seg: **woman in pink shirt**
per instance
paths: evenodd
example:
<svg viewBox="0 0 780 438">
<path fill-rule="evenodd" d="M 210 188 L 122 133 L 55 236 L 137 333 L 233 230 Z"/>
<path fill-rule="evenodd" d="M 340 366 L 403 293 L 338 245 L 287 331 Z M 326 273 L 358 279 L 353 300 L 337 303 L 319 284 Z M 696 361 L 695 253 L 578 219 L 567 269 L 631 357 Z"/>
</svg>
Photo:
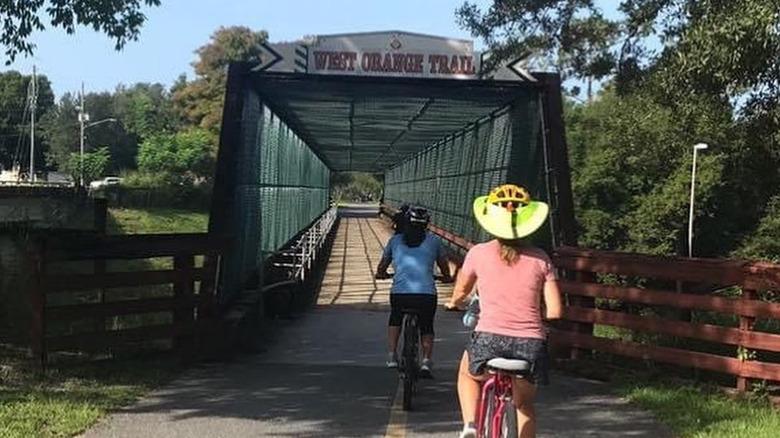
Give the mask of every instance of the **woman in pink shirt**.
<svg viewBox="0 0 780 438">
<path fill-rule="evenodd" d="M 492 190 L 490 195 L 477 198 L 473 204 L 474 215 L 481 226 L 497 239 L 473 246 L 467 254 L 456 282 L 452 298 L 446 306 L 450 310 L 462 306 L 475 285 L 478 290 L 480 310 L 479 320 L 461 361 L 457 385 L 464 426 L 460 438 L 476 438 L 476 413 L 486 362 L 493 358 L 524 359 L 532 364 L 530 375 L 513 381 L 513 398 L 517 411 L 519 438 L 532 438 L 536 436 L 536 425 L 534 405 L 537 385 L 548 385 L 548 359 L 546 333 L 543 321 L 561 318 L 562 306 L 554 268 L 547 254 L 542 250 L 531 246 L 524 238 L 536 231 L 545 221 L 549 212 L 547 204 L 532 200 L 524 188 L 512 185 L 503 185 Z"/>
</svg>

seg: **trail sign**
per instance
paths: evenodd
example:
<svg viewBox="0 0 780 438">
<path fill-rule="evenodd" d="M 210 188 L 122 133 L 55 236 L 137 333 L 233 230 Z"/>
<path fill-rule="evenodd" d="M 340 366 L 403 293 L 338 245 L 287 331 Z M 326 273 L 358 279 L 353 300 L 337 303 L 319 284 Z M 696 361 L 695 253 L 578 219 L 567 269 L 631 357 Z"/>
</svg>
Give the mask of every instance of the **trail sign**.
<svg viewBox="0 0 780 438">
<path fill-rule="evenodd" d="M 261 53 L 260 56 L 260 62 L 251 69 L 254 71 L 264 71 L 269 69 L 275 65 L 283 60 L 283 57 L 275 50 L 270 46 L 265 43 L 261 43 L 260 46 Z"/>
</svg>

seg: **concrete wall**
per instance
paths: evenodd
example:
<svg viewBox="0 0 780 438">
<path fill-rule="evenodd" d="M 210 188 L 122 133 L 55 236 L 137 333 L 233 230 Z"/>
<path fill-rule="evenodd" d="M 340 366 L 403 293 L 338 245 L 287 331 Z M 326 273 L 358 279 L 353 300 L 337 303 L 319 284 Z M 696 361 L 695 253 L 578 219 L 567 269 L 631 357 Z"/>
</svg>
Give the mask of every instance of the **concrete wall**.
<svg viewBox="0 0 780 438">
<path fill-rule="evenodd" d="M 29 336 L 30 316 L 30 282 L 31 278 L 27 253 L 31 234 L 45 230 L 52 232 L 69 229 L 94 229 L 94 205 L 91 199 L 73 194 L 71 190 L 22 193 L 16 190 L 12 193 L 0 193 L 0 343 L 26 345 Z"/>
</svg>

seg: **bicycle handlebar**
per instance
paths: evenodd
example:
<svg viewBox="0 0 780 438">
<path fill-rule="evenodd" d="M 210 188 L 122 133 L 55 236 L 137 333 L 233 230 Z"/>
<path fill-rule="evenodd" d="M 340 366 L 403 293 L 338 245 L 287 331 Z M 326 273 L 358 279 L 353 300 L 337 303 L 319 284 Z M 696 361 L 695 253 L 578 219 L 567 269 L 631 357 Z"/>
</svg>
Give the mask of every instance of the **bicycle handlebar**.
<svg viewBox="0 0 780 438">
<path fill-rule="evenodd" d="M 454 279 L 450 277 L 449 281 L 445 281 L 445 277 L 441 275 L 433 275 L 434 281 L 438 281 L 444 284 L 446 284 L 454 282 Z M 380 280 L 390 279 L 394 277 L 394 273 L 386 273 L 382 275 L 376 274 L 375 274 L 374 278 Z"/>
</svg>

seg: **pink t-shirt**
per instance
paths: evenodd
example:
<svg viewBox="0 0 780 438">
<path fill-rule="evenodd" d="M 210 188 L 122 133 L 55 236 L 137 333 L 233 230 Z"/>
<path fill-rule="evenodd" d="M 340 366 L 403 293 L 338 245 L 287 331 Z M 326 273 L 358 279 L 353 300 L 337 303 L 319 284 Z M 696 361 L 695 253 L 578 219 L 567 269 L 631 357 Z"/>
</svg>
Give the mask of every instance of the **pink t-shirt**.
<svg viewBox="0 0 780 438">
<path fill-rule="evenodd" d="M 480 313 L 476 331 L 514 337 L 546 338 L 541 316 L 541 302 L 544 282 L 556 280 L 556 274 L 550 259 L 543 250 L 531 247 L 523 249 L 519 257 L 510 265 L 501 258 L 500 245 L 497 239 L 473 246 L 466 255 L 460 274 L 476 279 L 476 284 L 480 301 Z"/>
</svg>

